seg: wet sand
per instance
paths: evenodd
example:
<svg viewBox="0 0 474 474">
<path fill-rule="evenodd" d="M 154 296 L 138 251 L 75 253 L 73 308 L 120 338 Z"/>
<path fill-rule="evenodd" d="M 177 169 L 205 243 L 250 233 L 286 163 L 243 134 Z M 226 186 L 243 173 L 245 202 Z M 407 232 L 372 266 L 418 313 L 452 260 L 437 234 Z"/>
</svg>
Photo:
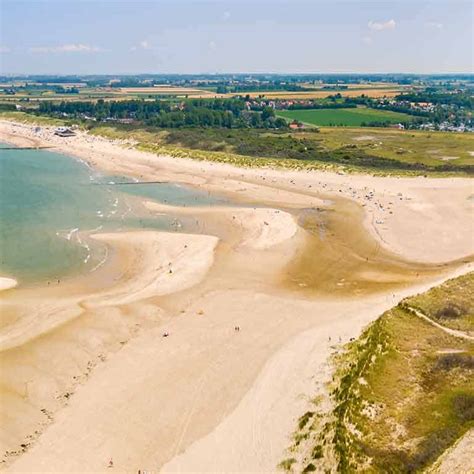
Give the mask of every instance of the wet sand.
<svg viewBox="0 0 474 474">
<path fill-rule="evenodd" d="M 111 257 L 91 281 L 74 280 L 54 288 L 14 289 L 3 293 L 2 302 L 1 356 L 2 440 L 5 468 L 13 472 L 106 471 L 110 457 L 119 471 L 135 472 L 139 469 L 174 471 L 270 471 L 283 459 L 295 422 L 309 395 L 315 394 L 329 374 L 327 359 L 333 349 L 359 333 L 362 327 L 405 296 L 420 291 L 468 267 L 472 249 L 465 239 L 471 208 L 462 206 L 452 213 L 455 219 L 463 217 L 463 224 L 445 247 L 438 239 L 439 252 L 414 263 L 410 256 L 416 247 L 406 242 L 405 251 L 396 253 L 367 222 L 368 211 L 347 193 L 331 192 L 328 185 L 309 191 L 307 182 L 317 183 L 321 176 L 296 175 L 252 170 L 254 175 L 209 164 L 175 160 L 153 163 L 150 156 L 108 145 L 98 151 L 79 141 L 76 145 L 96 166 L 113 154 L 120 173 L 136 164 L 138 168 L 154 170 L 149 176 L 166 176 L 216 192 L 226 193 L 247 208 L 174 208 L 149 202 L 145 205 L 157 215 L 164 212 L 181 219 L 195 220 L 194 234 L 143 232 L 106 235 Z M 465 180 L 449 190 L 453 206 L 466 190 Z M 409 219 L 393 235 L 390 244 L 404 231 L 409 235 L 418 224 Z M 406 212 L 406 202 L 401 200 L 394 214 Z M 350 178 L 328 174 L 328 182 Z M 433 210 L 425 214 L 428 228 Z M 260 207 L 248 207 L 249 203 L 259 201 Z"/>
</svg>

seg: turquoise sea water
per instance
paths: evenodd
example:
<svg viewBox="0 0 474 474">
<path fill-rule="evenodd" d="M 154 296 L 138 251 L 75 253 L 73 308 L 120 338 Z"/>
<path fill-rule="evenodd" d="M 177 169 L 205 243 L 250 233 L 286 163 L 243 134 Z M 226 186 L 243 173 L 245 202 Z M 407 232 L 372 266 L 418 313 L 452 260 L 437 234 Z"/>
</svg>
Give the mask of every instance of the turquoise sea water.
<svg viewBox="0 0 474 474">
<path fill-rule="evenodd" d="M 108 183 L 131 182 L 130 178 L 105 176 L 98 173 L 74 158 L 44 150 L 5 150 L 6 144 L 0 147 L 0 275 L 14 277 L 21 283 L 26 283 L 61 277 L 79 271 L 89 271 L 102 262 L 105 254 L 105 246 L 87 238 L 91 231 L 99 232 L 126 229 L 146 228 L 174 230 L 174 216 L 154 217 L 136 214 L 133 204 L 135 200 L 132 196 L 140 196 L 174 205 L 212 205 L 223 201 L 191 188 L 170 184 L 112 185 Z"/>
</svg>

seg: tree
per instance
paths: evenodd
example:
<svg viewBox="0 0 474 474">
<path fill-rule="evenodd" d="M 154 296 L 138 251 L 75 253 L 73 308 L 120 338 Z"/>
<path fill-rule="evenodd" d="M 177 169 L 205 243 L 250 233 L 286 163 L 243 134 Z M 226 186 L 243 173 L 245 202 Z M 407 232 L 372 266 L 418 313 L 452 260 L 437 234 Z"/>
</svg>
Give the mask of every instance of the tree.
<svg viewBox="0 0 474 474">
<path fill-rule="evenodd" d="M 265 121 L 270 118 L 275 116 L 275 114 L 274 110 L 270 107 L 265 107 L 262 112 L 262 120 Z"/>
</svg>

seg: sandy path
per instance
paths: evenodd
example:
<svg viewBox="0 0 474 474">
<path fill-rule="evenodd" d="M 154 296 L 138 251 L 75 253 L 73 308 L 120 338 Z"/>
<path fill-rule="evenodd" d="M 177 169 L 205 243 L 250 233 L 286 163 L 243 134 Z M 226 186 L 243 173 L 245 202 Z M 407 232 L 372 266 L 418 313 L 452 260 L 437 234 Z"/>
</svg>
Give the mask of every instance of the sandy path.
<svg viewBox="0 0 474 474">
<path fill-rule="evenodd" d="M 424 314 L 424 313 L 412 307 L 408 306 L 406 307 L 410 312 L 414 314 L 420 318 L 426 321 L 433 326 L 441 330 L 446 333 L 455 337 L 467 340 L 474 341 L 474 336 L 472 336 L 463 331 L 452 329 L 442 325 L 438 323 Z"/>
<path fill-rule="evenodd" d="M 429 471 L 427 472 L 439 474 L 453 474 L 451 473 L 468 474 L 474 472 L 474 459 L 473 455 L 474 451 L 474 429 L 470 429 L 454 446 L 446 451 Z"/>
</svg>

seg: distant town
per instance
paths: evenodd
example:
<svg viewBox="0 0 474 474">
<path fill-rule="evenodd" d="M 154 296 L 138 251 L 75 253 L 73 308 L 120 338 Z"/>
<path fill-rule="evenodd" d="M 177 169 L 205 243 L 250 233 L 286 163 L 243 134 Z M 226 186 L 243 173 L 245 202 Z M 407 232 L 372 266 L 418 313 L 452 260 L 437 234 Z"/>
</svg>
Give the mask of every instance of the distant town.
<svg viewBox="0 0 474 474">
<path fill-rule="evenodd" d="M 144 121 L 137 112 L 136 101 L 150 102 L 158 100 L 161 104 L 155 112 L 162 120 L 155 119 L 155 125 L 166 128 L 201 126 L 284 128 L 300 129 L 322 126 L 340 126 L 387 127 L 405 129 L 465 133 L 474 131 L 474 82 L 473 75 L 410 75 L 404 74 L 382 75 L 327 74 L 321 75 L 161 75 L 109 76 L 0 76 L 0 110 L 20 110 L 29 113 L 44 113 L 55 116 L 90 121 L 132 123 Z M 130 107 L 126 111 L 122 105 L 120 115 L 112 114 L 104 116 L 102 107 L 97 115 L 83 106 L 68 105 L 86 102 L 100 102 L 130 102 Z M 210 119 L 197 120 L 189 118 L 191 107 L 195 116 L 198 109 L 227 110 L 226 117 Z M 315 111 L 312 113 L 299 113 L 295 111 Z"/>
</svg>

